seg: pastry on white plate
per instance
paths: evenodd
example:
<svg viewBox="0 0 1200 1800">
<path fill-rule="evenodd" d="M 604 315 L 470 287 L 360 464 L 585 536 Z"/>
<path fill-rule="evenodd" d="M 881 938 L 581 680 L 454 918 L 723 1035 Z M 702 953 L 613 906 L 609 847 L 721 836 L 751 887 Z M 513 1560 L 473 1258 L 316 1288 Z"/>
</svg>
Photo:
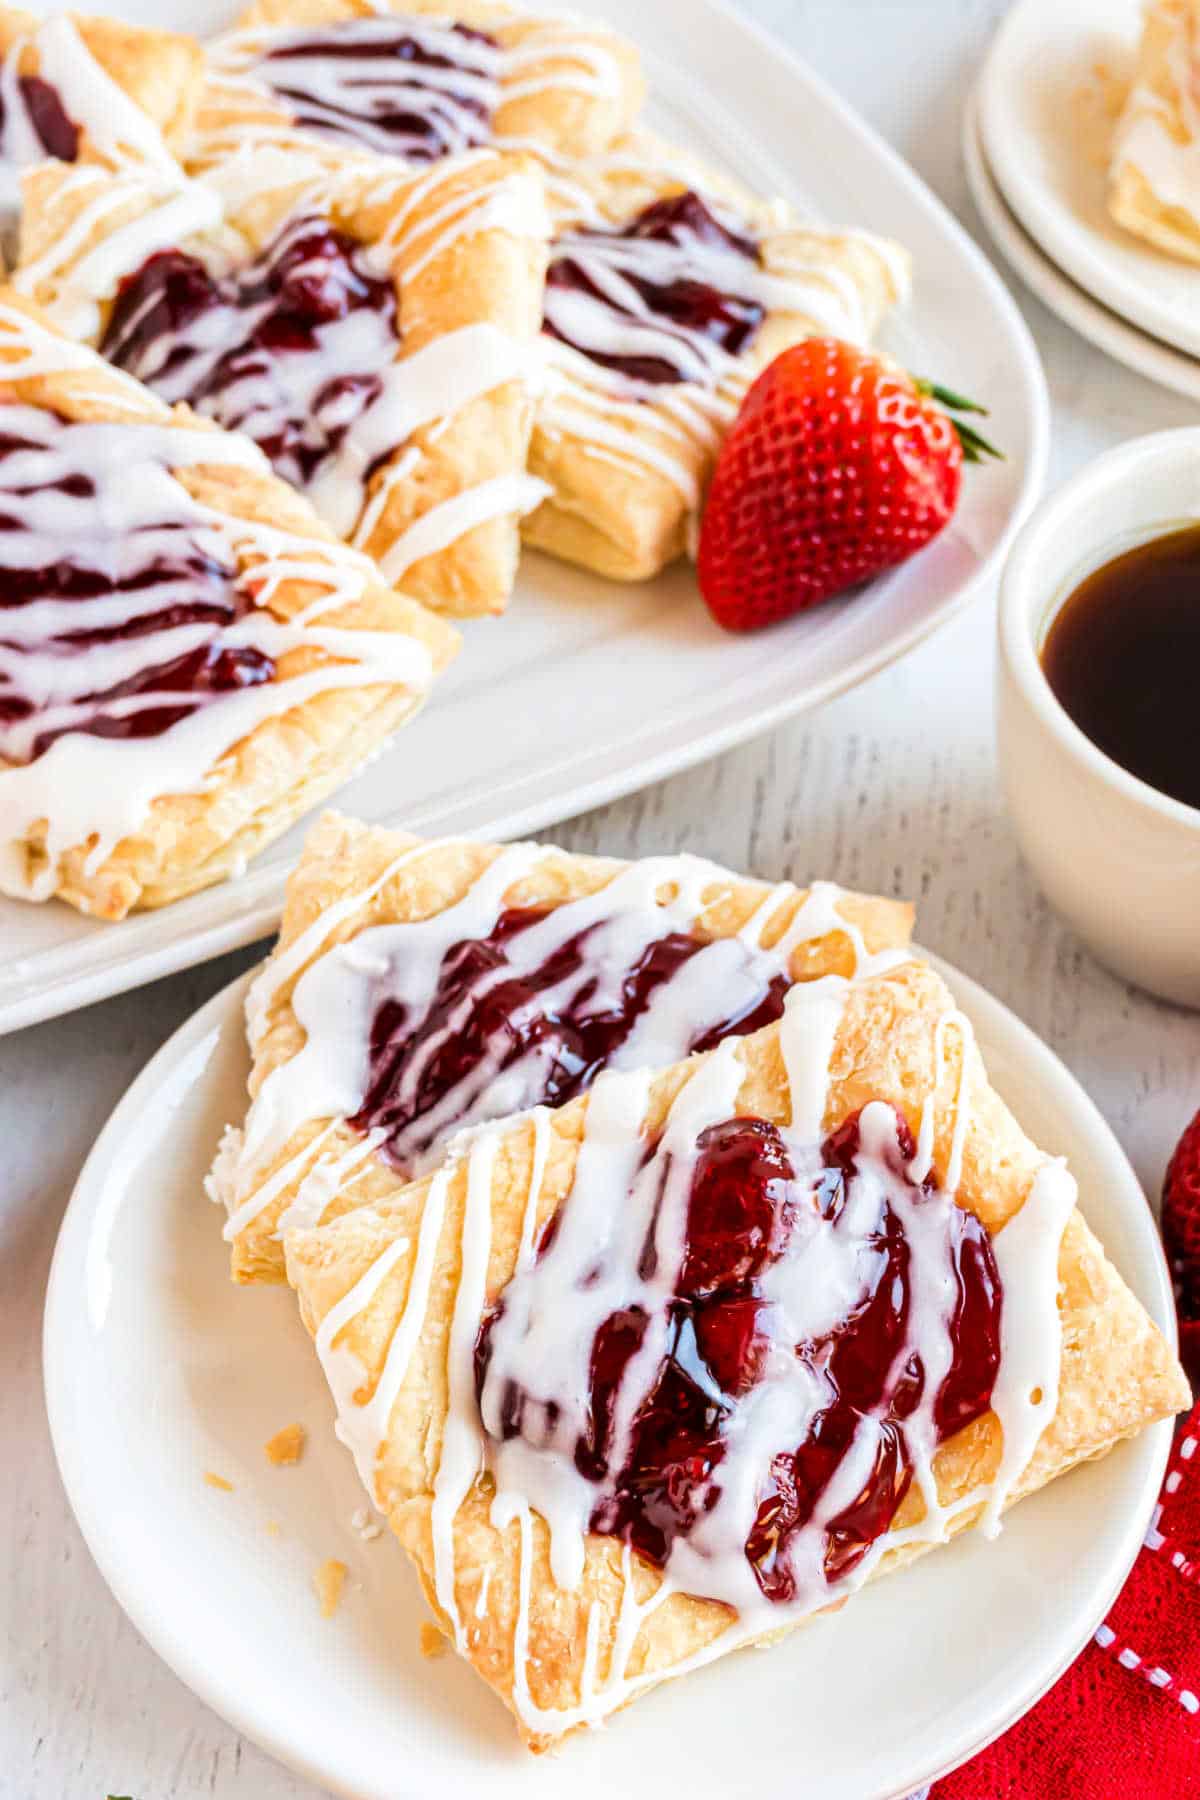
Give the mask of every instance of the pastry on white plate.
<svg viewBox="0 0 1200 1800">
<path fill-rule="evenodd" d="M 90 351 L 54 332 L 29 304 L 3 289 L 0 308 L 0 638 L 0 891 L 34 901 L 58 896 L 99 917 L 118 920 L 135 907 L 157 906 L 229 875 L 342 782 L 415 711 L 458 644 L 455 630 L 415 601 L 388 589 L 369 560 L 344 546 L 275 475 L 251 441 L 166 404 Z"/>
<path fill-rule="evenodd" d="M 720 445 L 754 376 L 787 347 L 815 333 L 865 343 L 908 288 L 910 262 L 901 247 L 872 233 L 802 225 L 783 204 L 762 202 L 661 140 L 639 130 L 588 163 L 550 169 L 549 186 L 556 227 L 547 280 L 543 333 L 548 367 L 530 454 L 530 471 L 550 485 L 551 493 L 523 522 L 523 538 L 533 546 L 618 580 L 647 579 L 692 545 L 706 488 Z"/>
<path fill-rule="evenodd" d="M 519 552 L 518 517 L 546 491 L 525 473 L 532 418 L 530 363 L 537 340 L 548 231 L 540 164 L 487 150 L 417 169 L 344 153 L 248 142 L 242 153 L 190 181 L 180 171 L 43 164 L 26 175 L 16 284 L 64 327 L 163 396 L 256 439 L 281 477 L 303 492 L 337 534 L 375 559 L 387 579 L 441 612 L 460 615 L 499 612 L 511 593 Z"/>
<path fill-rule="evenodd" d="M 338 1429 L 370 1494 L 413 1559 L 441 1629 L 508 1707 L 527 1746 L 540 1752 L 665 1683 L 747 1644 L 761 1644 L 853 1598 L 856 1588 L 973 1525 L 991 1533 L 1010 1504 L 1188 1403 L 1188 1386 L 1174 1355 L 1084 1223 L 1070 1172 L 1031 1143 L 990 1085 L 968 1024 L 938 976 L 910 959 L 854 982 L 833 976 L 792 987 L 780 1021 L 665 1070 L 607 1072 L 571 1104 L 477 1132 L 433 1175 L 325 1225 L 286 1233 L 287 1269 L 336 1402 Z"/>
<path fill-rule="evenodd" d="M 500 0 L 257 0 L 207 51 L 208 76 L 188 157 L 204 167 L 251 142 L 289 137 L 423 163 L 494 142 L 550 155 L 587 156 L 603 149 L 631 123 L 643 99 L 644 86 L 637 49 L 598 19 L 505 6 Z"/>
</svg>

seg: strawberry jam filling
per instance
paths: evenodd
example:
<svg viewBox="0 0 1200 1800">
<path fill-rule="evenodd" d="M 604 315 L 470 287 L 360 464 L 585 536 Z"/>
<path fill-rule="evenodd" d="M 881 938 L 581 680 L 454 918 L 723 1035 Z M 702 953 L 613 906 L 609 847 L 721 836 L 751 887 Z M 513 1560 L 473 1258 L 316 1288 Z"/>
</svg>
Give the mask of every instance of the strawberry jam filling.
<svg viewBox="0 0 1200 1800">
<path fill-rule="evenodd" d="M 343 21 L 316 29 L 287 31 L 271 36 L 270 47 L 253 66 L 254 72 L 291 111 L 297 125 L 316 134 L 418 162 L 432 161 L 488 141 L 497 97 L 498 43 L 486 34 L 459 24 L 368 17 Z"/>
<path fill-rule="evenodd" d="M 31 763 L 68 731 L 112 738 L 154 737 L 219 695 L 271 679 L 275 663 L 263 649 L 238 640 L 237 623 L 252 607 L 227 552 L 159 462 L 138 466 L 139 433 L 133 428 L 72 423 L 40 409 L 6 405 L 0 408 L 0 760 Z"/>
<path fill-rule="evenodd" d="M 361 246 L 320 217 L 294 219 L 256 258 L 224 275 L 213 275 L 196 256 L 177 249 L 157 253 L 122 283 L 100 347 L 106 358 L 138 378 L 171 403 L 183 401 L 223 426 L 252 436 L 284 479 L 303 489 L 312 486 L 383 391 L 383 376 L 395 360 L 398 338 L 395 291 L 390 276 L 373 271 Z"/>
<path fill-rule="evenodd" d="M 573 1191 L 545 1232 L 533 1267 L 514 1278 L 480 1328 L 475 1376 L 484 1423 L 503 1460 L 504 1448 L 523 1438 L 526 1475 L 531 1453 L 557 1466 L 545 1494 L 562 1498 L 565 1483 L 583 1484 L 570 1512 L 587 1530 L 617 1536 L 660 1568 L 675 1564 L 688 1591 L 732 1599 L 748 1564 L 758 1595 L 773 1603 L 821 1604 L 891 1527 L 922 1457 L 987 1411 L 1000 1363 L 1001 1286 L 988 1231 L 929 1181 L 913 1181 L 914 1143 L 903 1118 L 877 1101 L 850 1117 L 812 1153 L 799 1152 L 772 1123 L 731 1117 L 700 1132 L 687 1182 L 674 1270 L 664 1271 L 661 1212 L 670 1205 L 671 1157 L 652 1147 L 623 1206 L 644 1202 L 644 1235 L 629 1237 L 630 1293 L 577 1342 L 574 1321 L 597 1291 L 611 1296 L 619 1252 L 593 1242 L 569 1270 Z M 555 1306 L 566 1339 L 549 1355 L 545 1336 L 533 1361 L 520 1352 Z M 571 1388 L 571 1371 L 586 1371 L 582 1393 Z M 742 1565 L 742 1576 L 721 1567 L 722 1555 Z M 513 1371 L 532 1371 L 533 1392 Z"/>
<path fill-rule="evenodd" d="M 47 155 L 60 161 L 73 162 L 78 156 L 79 128 L 68 116 L 56 89 L 39 76 L 27 75 L 17 77 L 16 86 L 20 102 L 24 108 L 28 128 Z M 9 118 L 7 107 L 11 102 L 0 92 L 0 155 L 11 157 L 14 153 L 14 139 L 17 135 Z"/>
<path fill-rule="evenodd" d="M 418 1014 L 401 995 L 406 984 L 402 967 L 388 979 L 393 991 L 378 1002 L 370 1028 L 370 1076 L 363 1104 L 352 1122 L 361 1130 L 382 1132 L 382 1153 L 406 1172 L 457 1123 L 541 1104 L 559 1106 L 590 1086 L 599 1070 L 615 1060 L 655 1002 L 698 956 L 713 948 L 684 933 L 670 932 L 626 952 L 606 949 L 603 923 L 547 941 L 539 931 L 554 915 L 539 909 L 508 909 L 487 936 L 454 944 L 442 960 L 432 998 Z M 788 983 L 782 974 L 756 969 L 749 952 L 743 953 L 749 977 L 731 1013 L 695 1018 L 687 1041 L 672 1047 L 680 1057 L 728 1035 L 754 1031 L 780 1016 Z"/>
<path fill-rule="evenodd" d="M 747 290 L 746 273 L 758 268 L 758 249 L 754 240 L 723 225 L 697 193 L 690 191 L 651 203 L 621 230 L 585 228 L 560 239 L 548 272 L 544 330 L 599 364 L 650 385 L 668 384 L 695 377 L 696 340 L 732 357 L 750 346 L 765 316 L 764 305 Z"/>
</svg>

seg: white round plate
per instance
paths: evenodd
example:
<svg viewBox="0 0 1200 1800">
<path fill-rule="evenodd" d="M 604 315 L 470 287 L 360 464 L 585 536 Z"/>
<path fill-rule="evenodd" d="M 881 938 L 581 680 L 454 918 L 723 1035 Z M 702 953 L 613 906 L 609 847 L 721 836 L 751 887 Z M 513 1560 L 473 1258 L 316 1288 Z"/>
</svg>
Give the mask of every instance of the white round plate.
<svg viewBox="0 0 1200 1800">
<path fill-rule="evenodd" d="M 993 241 L 1035 295 L 1073 329 L 1103 351 L 1141 375 L 1190 398 L 1200 399 L 1200 361 L 1152 338 L 1091 298 L 1055 265 L 1024 230 L 1007 205 L 988 167 L 978 127 L 978 97 L 973 93 L 964 108 L 962 142 L 965 170 L 972 198 Z"/>
<path fill-rule="evenodd" d="M 145 1638 L 204 1701 L 282 1761 L 352 1800 L 399 1800 L 443 1794 L 522 1800 L 572 1791 L 573 1800 L 657 1800 L 677 1787 L 683 1754 L 689 1800 L 715 1800 L 797 1786 L 821 1800 L 892 1800 L 977 1751 L 1038 1699 L 1089 1637 L 1132 1564 L 1161 1481 L 1171 1429 L 1163 1424 L 1023 1503 L 996 1542 L 963 1539 L 864 1591 L 843 1611 L 766 1653 L 738 1655 L 648 1697 L 605 1731 L 572 1739 L 558 1759 L 529 1759 L 500 1704 L 455 1656 L 424 1662 L 417 1641 L 425 1608 L 401 1550 L 387 1534 L 364 1544 L 350 1524 L 364 1500 L 350 1458 L 332 1437 L 330 1400 L 288 1290 L 232 1288 L 218 1218 L 200 1185 L 223 1124 L 244 1109 L 243 978 L 212 1000 L 160 1051 L 117 1108 L 83 1171 L 60 1232 L 46 1306 L 44 1357 L 49 1422 L 66 1489 L 85 1537 L 110 1587 Z M 1089 1217 L 1118 1267 L 1165 1330 L 1173 1329 L 1169 1286 L 1154 1223 L 1135 1177 L 1104 1121 L 1062 1064 L 994 998 L 940 963 L 974 1025 L 997 1086 L 1040 1142 L 1071 1159 Z M 332 1556 L 350 1565 L 345 1599 L 334 1619 L 321 1618 L 312 1584 L 317 1567 Z M 309 1428 L 308 1450 L 298 1467 L 271 1467 L 262 1445 L 293 1420 Z M 209 1471 L 234 1485 L 223 1492 L 204 1481 Z"/>
<path fill-rule="evenodd" d="M 1141 16 L 1137 0 L 1018 0 L 995 37 L 980 78 L 980 132 L 992 176 L 1019 221 L 1045 253 L 1090 295 L 1137 326 L 1182 351 L 1200 354 L 1200 268 L 1163 254 L 1121 228 L 1107 215 L 1105 167 L 1089 153 L 1079 97 L 1097 62 L 1128 62 L 1139 35 Z"/>
</svg>

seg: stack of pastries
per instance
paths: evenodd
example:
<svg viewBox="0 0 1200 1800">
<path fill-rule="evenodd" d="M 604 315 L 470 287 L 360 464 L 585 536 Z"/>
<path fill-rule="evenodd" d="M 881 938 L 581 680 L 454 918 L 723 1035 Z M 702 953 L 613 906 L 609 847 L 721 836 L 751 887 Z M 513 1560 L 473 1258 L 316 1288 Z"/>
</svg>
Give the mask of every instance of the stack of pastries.
<svg viewBox="0 0 1200 1800">
<path fill-rule="evenodd" d="M 102 18 L 0 11 L 0 169 L 13 257 L 0 309 L 0 474 L 5 632 L 0 654 L 0 892 L 37 900 L 57 896 L 102 919 L 161 904 L 229 875 L 383 746 L 458 649 L 457 618 L 502 613 L 512 592 L 521 541 L 617 580 L 648 578 L 689 548 L 716 453 L 752 376 L 784 347 L 815 331 L 864 342 L 908 286 L 905 252 L 869 232 L 818 230 L 713 172 L 639 124 L 645 89 L 636 49 L 601 24 L 466 0 L 448 18 L 440 0 L 257 0 L 229 35 L 207 44 Z"/>
<path fill-rule="evenodd" d="M 541 845 L 422 840 L 325 814 L 290 881 L 280 941 L 248 989 L 249 1107 L 220 1143 L 208 1187 L 224 1206 L 235 1281 L 291 1283 L 368 1497 L 410 1555 L 440 1630 L 509 1708 L 525 1745 L 542 1752 L 673 1678 L 844 1605 L 860 1586 L 971 1526 L 993 1535 L 1007 1506 L 1188 1403 L 1178 1361 L 1085 1224 L 1069 1169 L 1033 1145 L 990 1084 L 969 1023 L 938 975 L 910 951 L 911 908 L 824 884 L 766 886 L 685 854 L 620 864 Z"/>
</svg>

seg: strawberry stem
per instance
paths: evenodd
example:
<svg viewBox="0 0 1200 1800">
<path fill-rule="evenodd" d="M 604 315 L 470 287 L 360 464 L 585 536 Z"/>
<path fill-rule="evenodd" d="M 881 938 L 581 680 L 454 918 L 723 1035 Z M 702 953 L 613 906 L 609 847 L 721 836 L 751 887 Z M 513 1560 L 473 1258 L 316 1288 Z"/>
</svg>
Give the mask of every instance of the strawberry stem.
<svg viewBox="0 0 1200 1800">
<path fill-rule="evenodd" d="M 937 401 L 949 414 L 964 413 L 987 416 L 987 408 L 943 385 L 922 378 L 915 381 L 919 393 Z M 951 422 L 961 443 L 965 461 L 978 464 L 988 457 L 1004 461 L 1003 453 L 974 428 L 961 419 L 951 416 Z"/>
<path fill-rule="evenodd" d="M 986 416 L 988 409 L 980 404 L 959 394 L 945 386 L 934 382 L 921 382 L 918 386 L 948 410 L 972 413 Z"/>
</svg>

